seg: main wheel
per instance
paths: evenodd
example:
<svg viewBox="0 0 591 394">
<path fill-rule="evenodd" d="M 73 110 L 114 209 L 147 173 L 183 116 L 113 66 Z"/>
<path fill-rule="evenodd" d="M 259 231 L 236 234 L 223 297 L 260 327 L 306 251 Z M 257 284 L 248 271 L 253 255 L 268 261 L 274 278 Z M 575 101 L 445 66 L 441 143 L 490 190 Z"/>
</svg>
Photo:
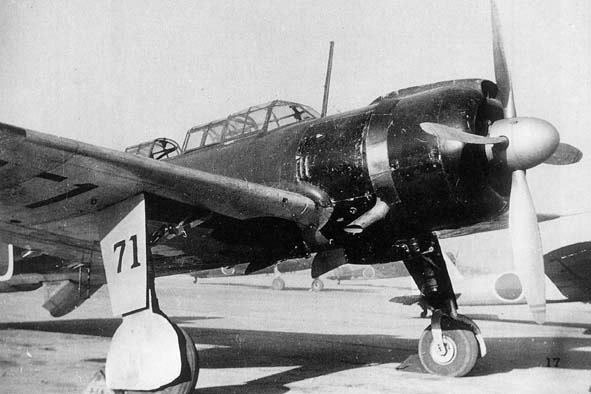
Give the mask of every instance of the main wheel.
<svg viewBox="0 0 591 394">
<path fill-rule="evenodd" d="M 374 267 L 370 266 L 366 267 L 365 267 L 362 272 L 363 279 L 367 280 L 374 279 L 376 275 L 376 273 Z"/>
<path fill-rule="evenodd" d="M 189 335 L 181 328 L 175 325 L 176 329 L 182 336 L 181 342 L 185 344 L 184 348 L 186 353 L 186 357 L 187 363 L 183 365 L 180 377 L 169 385 L 154 391 L 148 391 L 149 393 L 168 394 L 189 394 L 194 392 L 198 377 L 199 371 L 199 358 L 193 341 Z M 128 391 L 130 390 L 121 391 L 117 390 L 115 393 L 135 394 L 146 393 L 146 391 Z"/>
<path fill-rule="evenodd" d="M 324 286 L 324 284 L 322 280 L 318 279 L 314 279 L 311 285 L 311 290 L 315 292 L 318 292 L 323 290 Z"/>
<path fill-rule="evenodd" d="M 156 390 L 146 391 L 122 390 L 110 390 L 106 385 L 104 368 L 102 368 L 96 373 L 84 392 L 87 393 L 114 393 L 118 394 L 139 393 L 181 394 L 186 394 L 193 393 L 197 382 L 199 371 L 199 358 L 194 343 L 188 334 L 177 326 L 178 333 L 182 335 L 180 339 L 183 346 L 186 357 L 186 361 L 183 365 L 180 376 L 173 382 L 166 386 Z"/>
<path fill-rule="evenodd" d="M 283 279 L 279 277 L 275 277 L 277 278 L 274 278 L 271 286 L 273 290 L 283 290 L 285 287 L 285 283 Z"/>
<path fill-rule="evenodd" d="M 235 274 L 236 270 L 235 267 L 231 266 L 226 266 L 228 267 L 222 267 L 221 270 L 222 273 L 227 276 L 231 276 Z"/>
<path fill-rule="evenodd" d="M 434 343 L 430 325 L 423 332 L 420 338 L 418 347 L 420 360 L 423 366 L 429 373 L 446 376 L 463 376 L 469 373 L 474 366 L 478 358 L 479 352 L 479 347 L 475 335 L 469 328 L 462 324 L 448 319 L 442 319 L 442 327 L 443 347 L 441 348 Z"/>
</svg>

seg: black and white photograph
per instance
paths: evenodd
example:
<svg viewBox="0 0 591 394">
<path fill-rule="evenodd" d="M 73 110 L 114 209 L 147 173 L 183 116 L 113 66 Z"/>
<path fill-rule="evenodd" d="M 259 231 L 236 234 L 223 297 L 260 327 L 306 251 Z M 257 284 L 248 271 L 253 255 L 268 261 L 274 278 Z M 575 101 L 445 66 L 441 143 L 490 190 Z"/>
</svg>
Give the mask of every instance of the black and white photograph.
<svg viewBox="0 0 591 394">
<path fill-rule="evenodd" d="M 295 393 L 583 393 L 591 391 L 591 5 L 587 0 L 325 0 L 53 0 L 0 0 L 0 393 L 164 393 L 168 394 Z"/>
</svg>

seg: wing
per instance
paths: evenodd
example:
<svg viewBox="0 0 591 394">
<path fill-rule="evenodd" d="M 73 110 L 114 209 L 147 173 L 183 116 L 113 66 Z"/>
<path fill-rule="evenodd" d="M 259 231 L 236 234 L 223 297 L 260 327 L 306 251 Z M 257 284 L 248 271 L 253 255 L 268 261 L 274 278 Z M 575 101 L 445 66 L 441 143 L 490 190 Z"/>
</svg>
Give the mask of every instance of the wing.
<svg viewBox="0 0 591 394">
<path fill-rule="evenodd" d="M 104 282 L 104 273 L 100 271 L 90 275 L 90 266 L 79 263 L 71 263 L 63 259 L 39 253 L 30 249 L 22 249 L 0 242 L 0 293 L 20 292 L 36 290 L 45 284 L 46 286 L 44 307 L 55 317 L 62 316 L 70 312 L 80 305 L 102 286 Z"/>
<path fill-rule="evenodd" d="M 591 259 L 591 242 L 587 241 L 564 246 L 549 253 L 544 256 L 546 274 L 562 294 L 570 301 L 582 301 L 589 302 L 591 299 L 590 293 L 591 287 L 591 266 L 589 262 Z"/>
<path fill-rule="evenodd" d="M 464 236 L 467 235 L 500 230 L 509 228 L 508 221 L 508 214 L 506 213 L 488 221 L 481 222 L 476 224 L 455 229 L 441 230 L 437 232 L 439 238 L 444 239 Z M 538 223 L 542 223 L 548 221 L 556 219 L 561 217 L 561 215 L 551 214 L 538 214 L 537 219 Z"/>
<path fill-rule="evenodd" d="M 7 125 L 0 125 L 0 239 L 19 245 L 25 242 L 48 248 L 51 255 L 71 259 L 89 251 L 97 252 L 93 213 L 139 193 L 154 195 L 237 219 L 272 217 L 289 220 L 306 227 L 320 228 L 330 215 L 330 207 L 323 207 L 310 198 L 298 193 L 205 172 L 194 169 L 95 146 L 72 140 Z"/>
<path fill-rule="evenodd" d="M 330 215 L 332 208 L 301 194 L 181 166 L 108 149 L 0 123 L 0 244 L 12 244 L 22 248 L 9 275 L 1 273 L 0 291 L 32 290 L 47 282 L 60 284 L 44 305 L 56 317 L 71 311 L 101 286 L 105 281 L 97 229 L 97 213 L 107 207 L 141 193 L 154 197 L 158 204 L 154 211 L 169 211 L 183 207 L 241 220 L 264 217 L 273 217 L 294 222 L 307 231 L 320 229 Z M 40 256 L 22 258 L 29 250 Z M 158 221 L 158 212 L 152 212 L 154 221 Z"/>
</svg>

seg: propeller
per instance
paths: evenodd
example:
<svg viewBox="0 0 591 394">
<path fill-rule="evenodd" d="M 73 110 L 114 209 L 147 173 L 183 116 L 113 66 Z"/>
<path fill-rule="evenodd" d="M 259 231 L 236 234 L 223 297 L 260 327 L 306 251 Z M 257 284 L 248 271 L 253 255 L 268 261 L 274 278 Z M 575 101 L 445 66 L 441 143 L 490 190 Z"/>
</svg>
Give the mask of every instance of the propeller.
<svg viewBox="0 0 591 394">
<path fill-rule="evenodd" d="M 419 125 L 423 131 L 442 140 L 453 140 L 468 144 L 491 145 L 509 145 L 509 139 L 506 135 L 508 130 L 501 130 L 496 132 L 500 135 L 496 137 L 489 135 L 483 136 L 467 133 L 459 129 L 436 123 L 424 122 Z M 515 144 L 515 138 L 520 138 L 522 144 L 527 145 L 520 149 L 516 149 L 510 150 L 514 153 L 519 152 L 523 155 L 526 149 L 537 156 L 535 149 L 541 149 L 545 150 L 544 147 L 552 147 L 543 141 L 538 128 L 544 128 L 553 127 L 547 122 L 534 118 L 520 118 L 513 120 L 513 123 L 521 123 L 520 127 L 522 130 L 513 137 L 512 143 Z M 576 163 L 581 160 L 583 155 L 581 151 L 574 146 L 564 143 L 558 143 L 553 153 L 543 161 L 544 164 L 557 165 L 568 165 Z M 524 129 L 528 129 L 533 132 L 529 133 L 526 137 Z M 499 127 L 499 120 L 493 125 L 497 130 Z M 532 140 L 527 139 L 531 136 Z M 548 154 L 545 151 L 543 155 Z M 513 164 L 514 168 L 517 164 Z"/>
<path fill-rule="evenodd" d="M 535 210 L 524 171 L 543 163 L 558 165 L 574 164 L 581 159 L 582 153 L 571 145 L 559 143 L 559 135 L 554 126 L 542 119 L 523 117 L 517 117 L 510 74 L 506 59 L 501 33 L 498 13 L 495 3 L 491 0 L 491 13 L 493 41 L 494 72 L 498 89 L 497 98 L 503 107 L 504 119 L 497 120 L 490 126 L 488 136 L 475 135 L 442 124 L 426 122 L 419 124 L 423 131 L 440 139 L 458 141 L 463 143 L 484 145 L 488 160 L 503 164 L 512 173 L 509 214 L 509 222 L 514 266 L 523 284 L 526 299 L 534 320 L 541 325 L 545 320 L 546 308 L 544 262 L 542 244 Z"/>
<path fill-rule="evenodd" d="M 495 2 L 491 0 L 491 13 L 493 37 L 493 50 L 494 68 L 496 83 L 498 90 L 497 98 L 503 103 L 504 118 L 514 118 L 517 116 L 514 102 L 512 85 L 509 70 L 506 59 L 500 25 L 498 11 Z M 557 165 L 567 165 L 577 163 L 582 157 L 582 152 L 574 146 L 568 144 L 560 143 L 555 151 L 545 162 L 546 164 Z"/>
<path fill-rule="evenodd" d="M 571 145 L 564 143 L 560 143 L 555 151 L 544 163 L 552 165 L 568 165 L 576 163 L 581 160 L 583 155 L 581 151 L 575 147 Z"/>
<path fill-rule="evenodd" d="M 491 0 L 491 16 L 493 40 L 493 56 L 495 77 L 498 90 L 497 97 L 503 105 L 504 115 L 505 118 L 514 118 L 517 116 L 514 102 L 511 78 L 506 59 L 499 21 L 498 11 L 493 0 Z"/>
<path fill-rule="evenodd" d="M 524 286 L 525 297 L 534 320 L 539 324 L 544 323 L 546 314 L 545 279 L 543 253 L 537 217 L 525 175 L 525 170 L 536 165 L 532 159 L 528 164 L 534 164 L 530 167 L 524 165 L 516 166 L 517 163 L 506 163 L 513 169 L 512 177 L 509 212 L 509 225 L 512 247 L 513 263 Z M 498 89 L 498 97 L 503 106 L 504 122 L 498 121 L 492 124 L 489 134 L 493 134 L 496 128 L 496 132 L 509 138 L 509 146 L 514 145 L 512 137 L 516 137 L 523 142 L 523 135 L 515 128 L 510 128 L 513 132 L 511 137 L 507 136 L 504 132 L 508 125 L 520 125 L 516 113 L 511 80 L 504 49 L 500 28 L 499 16 L 495 3 L 491 0 L 491 18 L 493 37 L 493 53 L 495 77 Z M 514 158 L 519 157 L 521 153 L 525 154 L 530 158 L 539 158 L 545 160 L 551 156 L 557 148 L 559 141 L 558 133 L 549 123 L 535 119 L 534 124 L 538 121 L 545 123 L 544 127 L 538 130 L 535 124 L 524 129 L 533 134 L 532 145 L 542 145 L 544 152 L 535 152 L 522 145 L 518 147 L 512 146 L 507 152 L 507 160 L 512 152 Z M 525 152 L 521 152 L 519 148 L 525 148 Z M 536 135 L 536 131 L 544 133 Z M 527 164 L 522 161 L 518 164 Z"/>
<path fill-rule="evenodd" d="M 463 132 L 462 130 L 450 127 L 442 124 L 426 122 L 419 124 L 423 131 L 436 137 L 443 140 L 453 140 L 465 143 L 476 144 L 495 144 L 506 143 L 509 141 L 504 136 L 496 137 L 482 136 Z"/>
</svg>

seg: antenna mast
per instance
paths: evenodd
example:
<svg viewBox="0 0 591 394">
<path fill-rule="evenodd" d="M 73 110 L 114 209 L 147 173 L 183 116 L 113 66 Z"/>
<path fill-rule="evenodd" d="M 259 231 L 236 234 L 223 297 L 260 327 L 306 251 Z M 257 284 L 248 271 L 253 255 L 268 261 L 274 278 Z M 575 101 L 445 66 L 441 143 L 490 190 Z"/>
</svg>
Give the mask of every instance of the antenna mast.
<svg viewBox="0 0 591 394">
<path fill-rule="evenodd" d="M 334 41 L 330 41 L 329 55 L 327 68 L 326 77 L 324 88 L 324 92 L 322 108 L 321 117 L 325 117 L 327 112 L 327 108 L 329 95 L 330 84 L 331 78 L 332 64 L 334 45 Z"/>
</svg>

